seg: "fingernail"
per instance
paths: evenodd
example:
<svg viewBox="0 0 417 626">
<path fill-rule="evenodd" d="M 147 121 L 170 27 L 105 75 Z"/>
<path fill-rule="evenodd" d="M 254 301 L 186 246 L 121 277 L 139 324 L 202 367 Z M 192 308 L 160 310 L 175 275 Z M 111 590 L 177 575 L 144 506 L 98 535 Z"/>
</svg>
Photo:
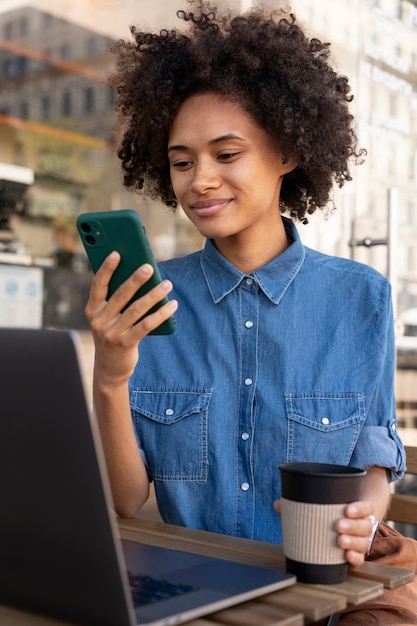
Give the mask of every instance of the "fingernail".
<svg viewBox="0 0 417 626">
<path fill-rule="evenodd" d="M 169 292 L 172 287 L 172 283 L 168 280 L 163 280 L 160 285 L 160 288 L 165 292 Z"/>
<path fill-rule="evenodd" d="M 355 516 L 359 514 L 359 510 L 355 503 L 351 503 L 353 504 L 348 505 L 348 509 L 347 509 L 350 516 Z"/>
<path fill-rule="evenodd" d="M 153 267 L 149 264 L 146 263 L 139 268 L 139 272 L 142 276 L 146 276 L 147 275 L 151 272 L 152 268 Z"/>
</svg>

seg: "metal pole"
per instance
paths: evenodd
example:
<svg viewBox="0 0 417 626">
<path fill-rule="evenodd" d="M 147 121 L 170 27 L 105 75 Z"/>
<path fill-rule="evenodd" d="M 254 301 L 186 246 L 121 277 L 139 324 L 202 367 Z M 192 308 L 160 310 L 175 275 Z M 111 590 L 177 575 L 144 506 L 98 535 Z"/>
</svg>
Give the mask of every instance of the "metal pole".
<svg viewBox="0 0 417 626">
<path fill-rule="evenodd" d="M 397 315 L 398 295 L 397 259 L 398 235 L 398 225 L 399 203 L 399 192 L 398 188 L 389 188 L 388 193 L 388 233 L 387 242 L 388 251 L 387 258 L 387 276 L 391 284 L 394 315 L 395 320 Z"/>
</svg>

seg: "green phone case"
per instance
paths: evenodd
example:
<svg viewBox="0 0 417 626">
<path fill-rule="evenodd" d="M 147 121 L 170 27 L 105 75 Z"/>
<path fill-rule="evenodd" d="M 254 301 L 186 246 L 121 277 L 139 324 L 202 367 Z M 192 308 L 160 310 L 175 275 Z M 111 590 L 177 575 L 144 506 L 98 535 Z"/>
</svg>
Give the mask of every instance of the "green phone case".
<svg viewBox="0 0 417 626">
<path fill-rule="evenodd" d="M 151 264 L 154 269 L 153 275 L 136 293 L 125 308 L 131 304 L 134 300 L 146 293 L 162 280 L 140 215 L 132 210 L 121 210 L 117 211 L 84 213 L 77 218 L 77 228 L 91 265 L 93 272 L 96 273 L 106 257 L 113 251 L 119 252 L 121 256 L 120 262 L 113 275 L 109 284 L 108 297 L 140 266 L 145 263 Z M 172 316 L 149 334 L 156 335 L 171 334 L 175 329 L 175 318 Z M 151 313 L 168 301 L 165 297 L 148 312 Z"/>
</svg>

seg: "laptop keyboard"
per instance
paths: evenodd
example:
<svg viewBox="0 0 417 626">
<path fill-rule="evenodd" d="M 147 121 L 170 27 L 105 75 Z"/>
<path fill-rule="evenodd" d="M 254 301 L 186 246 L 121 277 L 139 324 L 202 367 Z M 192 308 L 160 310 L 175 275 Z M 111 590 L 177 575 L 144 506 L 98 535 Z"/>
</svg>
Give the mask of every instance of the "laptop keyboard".
<svg viewBox="0 0 417 626">
<path fill-rule="evenodd" d="M 148 576 L 141 576 L 130 572 L 128 573 L 133 602 L 135 606 L 141 606 L 152 603 L 161 601 L 193 591 L 198 589 L 190 585 L 179 584 L 173 583 L 163 579 L 159 579 Z"/>
</svg>

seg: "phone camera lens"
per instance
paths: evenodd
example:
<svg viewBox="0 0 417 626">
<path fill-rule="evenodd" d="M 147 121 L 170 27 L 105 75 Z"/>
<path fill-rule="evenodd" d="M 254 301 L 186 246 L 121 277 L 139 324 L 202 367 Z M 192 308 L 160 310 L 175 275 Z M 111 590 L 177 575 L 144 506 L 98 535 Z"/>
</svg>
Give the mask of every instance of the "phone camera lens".
<svg viewBox="0 0 417 626">
<path fill-rule="evenodd" d="M 81 229 L 86 233 L 90 233 L 91 231 L 91 227 L 87 222 L 83 222 L 81 225 Z"/>
<path fill-rule="evenodd" d="M 90 245 L 94 245 L 96 242 L 95 237 L 91 235 L 87 235 L 85 239 L 88 244 Z"/>
</svg>

